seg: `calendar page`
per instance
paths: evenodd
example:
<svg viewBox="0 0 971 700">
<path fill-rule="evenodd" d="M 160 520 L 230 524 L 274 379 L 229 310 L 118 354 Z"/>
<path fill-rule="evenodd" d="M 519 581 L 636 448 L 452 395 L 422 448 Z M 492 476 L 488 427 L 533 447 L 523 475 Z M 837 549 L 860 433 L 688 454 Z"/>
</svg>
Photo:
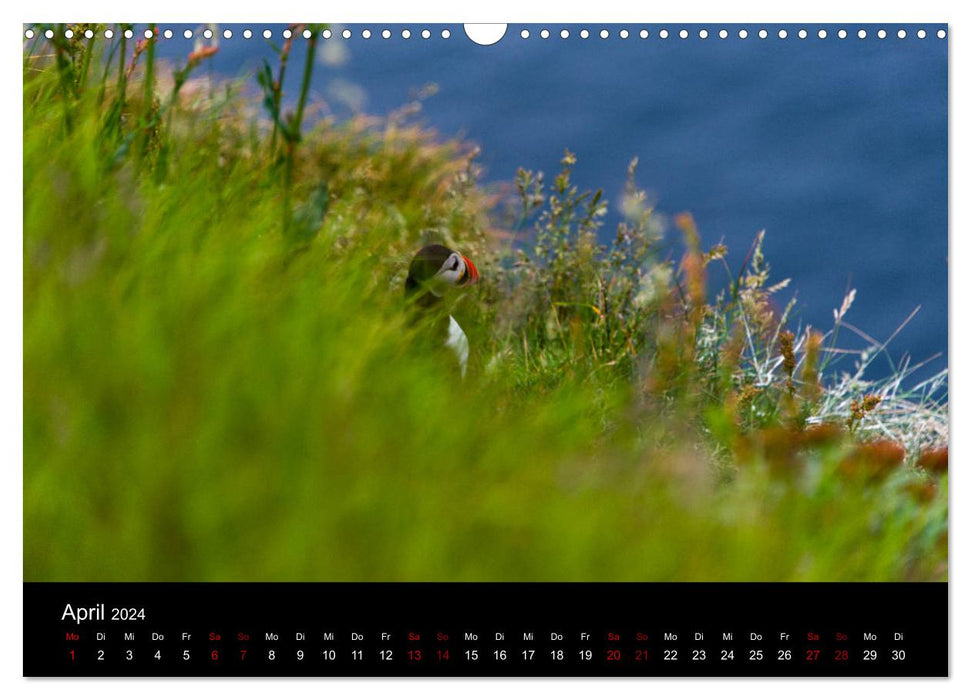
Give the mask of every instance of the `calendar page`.
<svg viewBox="0 0 971 700">
<path fill-rule="evenodd" d="M 482 25 L 373 23 L 363 24 L 23 24 L 23 366 L 24 676 L 948 676 L 948 24 L 560 23 Z"/>
</svg>

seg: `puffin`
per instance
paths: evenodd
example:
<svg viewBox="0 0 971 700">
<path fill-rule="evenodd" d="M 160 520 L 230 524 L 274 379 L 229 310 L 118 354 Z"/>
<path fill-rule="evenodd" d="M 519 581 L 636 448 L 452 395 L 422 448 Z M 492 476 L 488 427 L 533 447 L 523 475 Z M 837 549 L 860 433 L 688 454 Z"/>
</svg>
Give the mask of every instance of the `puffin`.
<svg viewBox="0 0 971 700">
<path fill-rule="evenodd" d="M 406 301 L 414 312 L 416 320 L 421 319 L 430 323 L 432 332 L 439 337 L 442 344 L 454 353 L 463 379 L 466 373 L 469 354 L 469 344 L 467 336 L 453 316 L 445 311 L 443 296 L 447 289 L 469 286 L 478 283 L 479 273 L 470 259 L 445 245 L 433 244 L 421 248 L 413 257 L 409 265 L 404 292 Z"/>
</svg>

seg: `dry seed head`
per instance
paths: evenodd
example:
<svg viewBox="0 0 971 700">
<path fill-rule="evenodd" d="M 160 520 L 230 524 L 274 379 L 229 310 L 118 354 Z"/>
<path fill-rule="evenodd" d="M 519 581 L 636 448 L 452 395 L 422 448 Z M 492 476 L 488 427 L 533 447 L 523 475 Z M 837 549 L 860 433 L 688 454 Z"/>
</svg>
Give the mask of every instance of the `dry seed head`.
<svg viewBox="0 0 971 700">
<path fill-rule="evenodd" d="M 852 399 L 850 409 L 851 415 L 846 421 L 851 430 L 862 421 L 863 418 L 877 407 L 881 401 L 881 398 L 875 395 L 866 395 L 862 400 Z"/>
<path fill-rule="evenodd" d="M 686 253 L 682 262 L 682 268 L 684 272 L 687 290 L 688 299 L 694 310 L 702 309 L 706 300 L 705 288 L 706 290 L 704 265 L 701 255 L 695 251 Z"/>
<path fill-rule="evenodd" d="M 734 373 L 738 368 L 741 362 L 745 348 L 745 337 L 744 332 L 739 325 L 735 325 L 727 341 L 723 346 L 721 353 L 721 362 L 722 370 L 728 373 Z M 750 385 L 745 385 L 743 391 L 753 387 Z"/>
<path fill-rule="evenodd" d="M 757 288 L 743 288 L 739 296 L 748 326 L 761 337 L 768 337 L 774 330 L 776 326 L 776 314 L 764 290 Z"/>
<path fill-rule="evenodd" d="M 786 330 L 781 333 L 779 337 L 780 349 L 783 359 L 783 368 L 791 383 L 796 364 L 796 360 L 794 350 L 794 334 L 790 331 Z"/>
<path fill-rule="evenodd" d="M 833 310 L 834 317 L 834 321 L 838 324 L 849 310 L 851 308 L 852 304 L 855 299 L 856 291 L 855 289 L 851 289 L 844 298 L 840 310 Z"/>
<path fill-rule="evenodd" d="M 705 265 L 709 264 L 710 262 L 723 259 L 727 253 L 727 247 L 723 244 L 718 244 L 714 246 L 705 254 L 704 259 Z"/>
<path fill-rule="evenodd" d="M 690 213 L 685 212 L 677 215 L 675 218 L 675 224 L 684 234 L 686 245 L 689 251 L 698 251 L 700 244 L 700 239 L 696 225 L 694 220 Z"/>
<path fill-rule="evenodd" d="M 691 316 L 690 320 L 693 326 L 699 326 L 703 317 L 706 297 L 705 263 L 700 248 L 700 237 L 693 217 L 688 213 L 681 213 L 675 217 L 675 223 L 683 232 L 687 250 L 683 258 L 681 266 L 684 273 Z"/>
<path fill-rule="evenodd" d="M 744 405 L 749 403 L 755 399 L 762 391 L 761 389 L 753 384 L 746 384 L 742 389 L 738 399 L 739 405 Z"/>
<path fill-rule="evenodd" d="M 818 369 L 820 353 L 823 341 L 823 335 L 817 331 L 809 329 L 807 333 L 805 354 L 801 377 L 802 383 L 801 393 L 804 400 L 812 402 L 817 400 L 822 393 L 822 389 L 819 382 Z"/>
</svg>

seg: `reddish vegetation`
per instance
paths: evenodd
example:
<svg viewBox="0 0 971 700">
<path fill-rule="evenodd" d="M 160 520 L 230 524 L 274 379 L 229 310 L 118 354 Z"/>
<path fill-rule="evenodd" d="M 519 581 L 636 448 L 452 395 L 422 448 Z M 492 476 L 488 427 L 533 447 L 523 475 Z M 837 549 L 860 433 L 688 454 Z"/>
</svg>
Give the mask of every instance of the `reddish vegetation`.
<svg viewBox="0 0 971 700">
<path fill-rule="evenodd" d="M 909 483 L 906 488 L 909 493 L 920 503 L 927 503 L 931 501 L 938 491 L 938 486 L 934 483 Z"/>
<path fill-rule="evenodd" d="M 948 447 L 942 447 L 925 451 L 920 456 L 917 464 L 927 471 L 936 474 L 946 474 L 948 470 Z"/>
<path fill-rule="evenodd" d="M 840 470 L 849 478 L 862 476 L 871 481 L 878 481 L 886 478 L 893 469 L 903 463 L 906 453 L 904 447 L 898 443 L 888 440 L 881 440 L 858 445 L 840 464 Z"/>
<path fill-rule="evenodd" d="M 214 46 L 204 46 L 191 52 L 188 57 L 188 61 L 195 63 L 200 61 L 217 53 L 218 52 L 218 48 Z"/>
<path fill-rule="evenodd" d="M 808 447 L 820 447 L 835 444 L 841 440 L 844 434 L 843 430 L 840 426 L 833 423 L 825 423 L 808 427 L 802 434 L 802 444 Z"/>
</svg>

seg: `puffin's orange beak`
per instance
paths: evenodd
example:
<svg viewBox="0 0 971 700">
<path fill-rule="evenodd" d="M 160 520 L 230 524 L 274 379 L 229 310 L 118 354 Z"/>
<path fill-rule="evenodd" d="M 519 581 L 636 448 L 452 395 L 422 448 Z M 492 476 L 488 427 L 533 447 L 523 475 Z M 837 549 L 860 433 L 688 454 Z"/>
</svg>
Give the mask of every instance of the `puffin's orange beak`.
<svg viewBox="0 0 971 700">
<path fill-rule="evenodd" d="M 462 286 L 466 286 L 476 284 L 479 278 L 479 274 L 475 266 L 468 258 L 463 255 L 462 258 L 466 266 L 466 273 L 462 282 Z"/>
</svg>

